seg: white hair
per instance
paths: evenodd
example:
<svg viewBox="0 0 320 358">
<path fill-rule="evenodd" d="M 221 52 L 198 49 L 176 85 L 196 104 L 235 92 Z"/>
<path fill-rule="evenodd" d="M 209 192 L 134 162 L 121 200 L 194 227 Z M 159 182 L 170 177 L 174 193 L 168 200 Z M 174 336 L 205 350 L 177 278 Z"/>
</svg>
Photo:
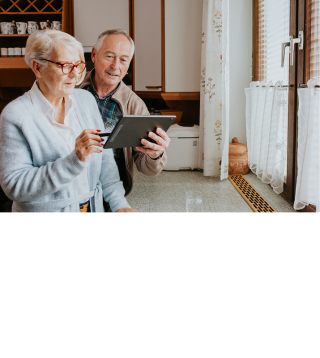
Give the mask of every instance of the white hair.
<svg viewBox="0 0 320 358">
<path fill-rule="evenodd" d="M 35 60 L 43 66 L 48 66 L 48 61 L 42 61 L 41 58 L 50 59 L 51 55 L 55 52 L 59 53 L 59 47 L 64 46 L 67 50 L 72 51 L 77 51 L 79 55 L 81 61 L 85 62 L 83 49 L 82 44 L 78 41 L 72 36 L 64 32 L 55 30 L 46 30 L 38 30 L 32 33 L 27 40 L 25 56 L 25 61 L 32 69 L 32 60 Z M 86 71 L 83 71 L 80 75 L 77 81 L 77 85 L 81 83 L 85 76 Z"/>
<path fill-rule="evenodd" d="M 110 35 L 115 34 L 121 34 L 125 36 L 129 41 L 130 42 L 132 47 L 131 49 L 130 62 L 134 54 L 135 46 L 133 41 L 131 37 L 129 36 L 125 30 L 119 29 L 112 29 L 110 30 L 104 31 L 104 32 L 100 34 L 96 43 L 94 47 L 96 51 L 96 53 L 98 53 L 102 45 L 105 38 Z"/>
</svg>

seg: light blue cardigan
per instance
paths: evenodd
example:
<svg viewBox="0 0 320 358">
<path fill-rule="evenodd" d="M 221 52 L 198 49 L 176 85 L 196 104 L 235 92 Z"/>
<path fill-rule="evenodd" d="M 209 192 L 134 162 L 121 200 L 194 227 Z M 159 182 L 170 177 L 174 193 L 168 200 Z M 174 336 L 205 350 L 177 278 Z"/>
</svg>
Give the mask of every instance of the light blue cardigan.
<svg viewBox="0 0 320 358">
<path fill-rule="evenodd" d="M 0 183 L 4 192 L 13 202 L 13 211 L 26 212 L 52 212 L 56 211 L 69 212 L 79 212 L 79 203 L 90 197 L 91 212 L 103 212 L 103 197 L 110 205 L 112 211 L 125 207 L 130 207 L 124 196 L 125 192 L 111 149 L 103 149 L 102 153 L 89 154 L 88 177 L 90 192 L 83 195 L 78 195 L 76 178 L 84 168 L 74 151 L 69 153 L 49 120 L 45 120 L 35 109 L 31 102 L 29 94 L 27 93 L 11 102 L 5 107 L 0 117 Z M 91 93 L 81 89 L 75 89 L 71 96 L 75 103 L 75 111 L 83 129 L 103 129 L 103 123 L 96 103 Z"/>
</svg>

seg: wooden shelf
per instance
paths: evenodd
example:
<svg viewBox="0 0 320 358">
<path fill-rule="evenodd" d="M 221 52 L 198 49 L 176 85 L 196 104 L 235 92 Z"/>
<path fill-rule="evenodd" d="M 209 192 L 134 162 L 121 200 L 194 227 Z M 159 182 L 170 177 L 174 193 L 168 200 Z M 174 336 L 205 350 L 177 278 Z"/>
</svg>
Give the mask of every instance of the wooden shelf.
<svg viewBox="0 0 320 358">
<path fill-rule="evenodd" d="M 0 34 L 0 37 L 27 37 L 31 35 L 28 34 Z"/>
<path fill-rule="evenodd" d="M 171 92 L 167 93 L 161 93 L 161 97 L 166 101 L 173 101 L 178 100 L 182 101 L 189 100 L 200 100 L 200 92 Z"/>
<path fill-rule="evenodd" d="M 4 58 L 0 57 L 0 89 L 7 88 L 12 88 L 31 87 L 36 79 L 34 74 L 30 67 L 25 63 L 24 57 Z"/>
<path fill-rule="evenodd" d="M 0 10 L 0 15 L 62 15 L 62 9 L 61 11 L 55 12 L 1 12 Z"/>
<path fill-rule="evenodd" d="M 173 92 L 169 93 L 163 92 L 156 92 L 138 91 L 134 91 L 139 97 L 144 98 L 161 98 L 165 100 L 166 101 L 177 101 L 196 100 L 200 100 L 200 92 Z"/>
<path fill-rule="evenodd" d="M 61 30 L 72 34 L 73 18 L 73 0 L 0 0 L 0 22 L 10 22 L 14 20 L 18 22 L 36 21 L 37 23 L 48 20 L 62 22 L 63 15 L 67 14 L 67 18 L 71 17 L 71 21 L 63 25 Z M 32 70 L 26 63 L 24 57 L 0 57 L 0 112 L 3 104 L 7 101 L 12 100 L 20 95 L 22 88 L 30 88 L 33 84 L 36 78 Z M 0 47 L 25 47 L 28 37 L 31 35 L 27 33 L 25 34 L 14 34 L 12 35 L 0 34 Z"/>
<path fill-rule="evenodd" d="M 162 98 L 161 96 L 161 92 L 155 92 L 139 91 L 133 91 L 141 98 L 151 98 L 155 99 L 158 98 Z"/>
<path fill-rule="evenodd" d="M 24 57 L 9 57 L 11 58 L 5 57 L 0 57 L 0 71 L 10 69 L 30 69 L 30 68 L 26 63 L 24 59 Z"/>
</svg>

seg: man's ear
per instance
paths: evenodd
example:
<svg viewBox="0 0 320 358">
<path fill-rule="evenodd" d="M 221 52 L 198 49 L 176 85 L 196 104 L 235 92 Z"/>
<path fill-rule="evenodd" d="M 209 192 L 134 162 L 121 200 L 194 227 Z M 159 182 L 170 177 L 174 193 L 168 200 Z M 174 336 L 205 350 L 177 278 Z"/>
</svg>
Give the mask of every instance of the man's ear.
<svg viewBox="0 0 320 358">
<path fill-rule="evenodd" d="M 91 56 L 92 62 L 95 63 L 96 55 L 96 51 L 94 47 L 92 49 Z"/>
<path fill-rule="evenodd" d="M 33 59 L 31 63 L 31 67 L 37 78 L 41 78 L 42 76 L 40 70 L 40 64 L 36 61 L 38 60 Z"/>
</svg>

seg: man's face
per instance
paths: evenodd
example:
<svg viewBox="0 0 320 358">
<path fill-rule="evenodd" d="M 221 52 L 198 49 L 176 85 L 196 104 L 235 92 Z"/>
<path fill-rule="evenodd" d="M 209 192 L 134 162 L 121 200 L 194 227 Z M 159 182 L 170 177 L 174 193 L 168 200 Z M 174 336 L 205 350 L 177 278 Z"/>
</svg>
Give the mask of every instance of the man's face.
<svg viewBox="0 0 320 358">
<path fill-rule="evenodd" d="M 97 55 L 97 53 L 93 47 L 92 54 L 92 60 L 95 65 L 96 74 L 103 83 L 108 86 L 117 86 L 118 84 L 123 78 L 127 73 L 130 63 L 131 47 L 131 43 L 124 35 L 120 34 L 113 34 L 106 37 L 103 42 L 103 43 Z"/>
</svg>

